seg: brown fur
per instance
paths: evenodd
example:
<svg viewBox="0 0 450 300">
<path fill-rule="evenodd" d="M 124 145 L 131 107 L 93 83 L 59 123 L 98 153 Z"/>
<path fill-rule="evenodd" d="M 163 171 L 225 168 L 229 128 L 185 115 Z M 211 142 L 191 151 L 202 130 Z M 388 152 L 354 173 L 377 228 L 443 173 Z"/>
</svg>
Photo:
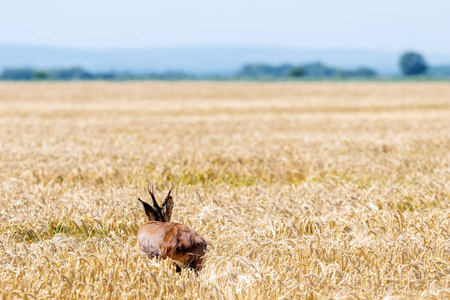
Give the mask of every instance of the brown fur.
<svg viewBox="0 0 450 300">
<path fill-rule="evenodd" d="M 139 252 L 145 254 L 151 258 L 157 257 L 168 258 L 178 261 L 196 270 L 201 270 L 203 263 L 203 259 L 206 252 L 207 244 L 205 240 L 199 233 L 183 224 L 171 222 L 150 221 L 141 226 L 138 232 L 136 245 Z"/>
</svg>

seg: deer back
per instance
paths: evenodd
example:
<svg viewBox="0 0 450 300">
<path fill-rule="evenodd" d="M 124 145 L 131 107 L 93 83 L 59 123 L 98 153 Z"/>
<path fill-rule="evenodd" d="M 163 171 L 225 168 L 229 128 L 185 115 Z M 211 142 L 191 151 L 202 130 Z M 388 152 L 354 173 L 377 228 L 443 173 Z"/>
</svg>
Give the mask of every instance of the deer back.
<svg viewBox="0 0 450 300">
<path fill-rule="evenodd" d="M 203 264 L 203 258 L 206 252 L 207 244 L 205 240 L 199 233 L 183 224 L 172 222 L 165 222 L 151 221 L 141 226 L 137 235 L 137 247 L 139 252 L 145 254 L 150 258 L 159 257 L 164 259 L 169 258 L 180 262 L 196 270 L 200 270 Z"/>
</svg>

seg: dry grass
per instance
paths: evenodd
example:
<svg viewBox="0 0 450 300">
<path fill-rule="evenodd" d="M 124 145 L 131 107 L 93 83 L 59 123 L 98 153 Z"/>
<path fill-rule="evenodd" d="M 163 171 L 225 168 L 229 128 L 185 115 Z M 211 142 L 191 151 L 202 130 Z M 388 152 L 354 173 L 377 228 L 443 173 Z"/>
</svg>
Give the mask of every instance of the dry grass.
<svg viewBox="0 0 450 300">
<path fill-rule="evenodd" d="M 4 298 L 185 299 L 213 299 L 418 298 L 450 298 L 450 83 L 180 83 L 0 83 L 0 295 Z M 145 196 L 148 179 L 155 181 L 161 196 L 165 177 L 176 183 L 174 220 L 185 223 L 203 234 L 209 242 L 206 265 L 199 275 L 185 270 L 179 276 L 170 262 L 150 260 L 137 255 L 134 247 L 136 230 L 145 219 L 135 198 Z"/>
</svg>

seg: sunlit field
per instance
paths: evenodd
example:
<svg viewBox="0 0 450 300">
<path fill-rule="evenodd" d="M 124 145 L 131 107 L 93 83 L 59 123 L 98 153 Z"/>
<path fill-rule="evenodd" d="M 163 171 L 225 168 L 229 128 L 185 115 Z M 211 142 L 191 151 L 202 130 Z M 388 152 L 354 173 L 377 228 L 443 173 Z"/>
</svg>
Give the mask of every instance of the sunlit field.
<svg viewBox="0 0 450 300">
<path fill-rule="evenodd" d="M 391 299 L 450 299 L 450 83 L 230 83 L 195 82 L 71 83 L 3 83 L 0 87 L 0 298 L 49 299 L 330 299 L 386 298 Z M 170 261 L 158 261 L 139 256 L 135 249 L 136 232 L 145 219 L 136 197 L 148 199 L 147 186 L 152 180 L 159 201 L 164 196 L 166 179 L 175 183 L 173 221 L 184 223 L 202 234 L 208 243 L 205 265 L 199 273 L 184 269 L 179 275 Z"/>
</svg>

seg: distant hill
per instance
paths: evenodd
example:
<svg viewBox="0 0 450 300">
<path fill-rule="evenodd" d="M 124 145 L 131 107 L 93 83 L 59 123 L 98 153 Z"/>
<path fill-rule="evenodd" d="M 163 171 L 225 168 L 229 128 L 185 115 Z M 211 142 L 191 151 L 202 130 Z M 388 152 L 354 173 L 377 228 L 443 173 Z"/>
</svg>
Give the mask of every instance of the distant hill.
<svg viewBox="0 0 450 300">
<path fill-rule="evenodd" d="M 159 72 L 174 70 L 202 74 L 227 74 L 234 73 L 246 63 L 258 63 L 279 64 L 286 63 L 299 64 L 320 62 L 342 68 L 357 68 L 361 66 L 366 66 L 372 68 L 382 75 L 398 74 L 398 58 L 400 53 L 372 50 L 350 49 L 303 49 L 269 46 L 205 46 L 157 47 L 145 49 L 84 49 L 40 46 L 0 45 L 0 70 L 10 67 L 55 68 L 79 66 L 92 71 L 106 71 Z M 429 64 L 450 64 L 450 54 L 433 54 L 423 53 Z"/>
</svg>

